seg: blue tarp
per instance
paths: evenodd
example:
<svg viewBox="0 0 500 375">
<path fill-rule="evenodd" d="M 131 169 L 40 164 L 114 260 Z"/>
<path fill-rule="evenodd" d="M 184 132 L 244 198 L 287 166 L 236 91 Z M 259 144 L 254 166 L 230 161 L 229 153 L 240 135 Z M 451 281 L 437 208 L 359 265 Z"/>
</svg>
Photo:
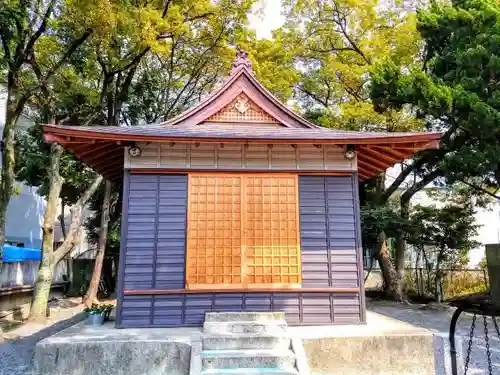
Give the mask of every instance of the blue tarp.
<svg viewBox="0 0 500 375">
<path fill-rule="evenodd" d="M 2 256 L 2 260 L 4 263 L 11 262 L 36 261 L 41 261 L 41 250 L 39 249 L 26 248 L 5 244 L 3 248 Z"/>
</svg>

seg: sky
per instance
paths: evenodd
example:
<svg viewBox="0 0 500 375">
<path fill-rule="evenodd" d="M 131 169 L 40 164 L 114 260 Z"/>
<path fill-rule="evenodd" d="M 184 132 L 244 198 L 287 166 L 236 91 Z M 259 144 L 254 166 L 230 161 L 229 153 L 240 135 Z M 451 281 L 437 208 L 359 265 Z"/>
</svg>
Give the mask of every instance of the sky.
<svg viewBox="0 0 500 375">
<path fill-rule="evenodd" d="M 253 14 L 249 16 L 249 26 L 256 31 L 257 36 L 259 39 L 263 39 L 271 37 L 272 30 L 280 27 L 284 22 L 284 17 L 281 13 L 281 0 L 261 0 L 254 9 L 260 13 L 259 15 Z"/>
</svg>

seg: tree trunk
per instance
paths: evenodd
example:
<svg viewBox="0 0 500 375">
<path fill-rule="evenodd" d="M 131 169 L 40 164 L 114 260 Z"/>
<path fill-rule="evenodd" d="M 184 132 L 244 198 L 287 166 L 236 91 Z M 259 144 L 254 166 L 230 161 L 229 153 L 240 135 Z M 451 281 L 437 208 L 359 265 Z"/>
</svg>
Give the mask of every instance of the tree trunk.
<svg viewBox="0 0 500 375">
<path fill-rule="evenodd" d="M 427 286 L 427 291 L 425 292 L 430 293 L 431 291 L 431 276 L 432 266 L 427 256 L 427 254 L 425 250 L 425 248 L 422 249 L 422 254 L 424 259 L 427 276 L 426 284 Z"/>
<path fill-rule="evenodd" d="M 379 263 L 384 281 L 384 290 L 387 296 L 392 299 L 398 301 L 402 301 L 402 291 L 397 272 L 393 265 L 389 249 L 387 245 L 387 234 L 383 231 L 378 234 L 377 241 L 376 256 Z M 376 204 L 386 204 L 383 200 L 383 194 L 385 190 L 385 173 L 380 173 L 375 180 L 376 184 L 376 190 L 374 200 Z"/>
<path fill-rule="evenodd" d="M 28 320 L 41 320 L 45 318 L 47 314 L 47 308 L 49 295 L 52 282 L 53 272 L 57 264 L 70 252 L 77 240 L 82 220 L 82 214 L 83 208 L 89 199 L 97 189 L 103 179 L 99 175 L 71 208 L 71 221 L 70 228 L 64 241 L 55 251 L 53 250 L 54 224 L 57 217 L 57 204 L 62 183 L 62 179 L 59 174 L 59 169 L 60 155 L 62 155 L 62 147 L 54 144 L 51 148 L 51 178 L 49 194 L 43 228 L 42 261 L 37 276 L 30 314 Z"/>
<path fill-rule="evenodd" d="M 55 266 L 53 263 L 52 257 L 48 256 L 43 258 L 38 271 L 35 283 L 34 296 L 32 301 L 29 319 L 31 321 L 44 321 L 48 314 L 48 303 Z"/>
<path fill-rule="evenodd" d="M 29 318 L 31 320 L 43 320 L 47 315 L 48 300 L 52 281 L 53 274 L 55 267 L 53 254 L 54 238 L 54 226 L 57 215 L 57 209 L 59 197 L 62 188 L 63 180 L 60 174 L 60 161 L 63 151 L 63 147 L 55 143 L 51 145 L 51 151 L 50 186 L 49 191 L 42 229 L 43 238 L 42 243 L 42 260 L 37 275 L 32 303 Z"/>
<path fill-rule="evenodd" d="M 387 244 L 387 238 L 385 232 L 381 232 L 378 237 L 377 246 L 377 256 L 380 266 L 384 280 L 384 286 L 386 295 L 390 298 L 397 301 L 402 301 L 402 294 L 401 285 L 398 279 L 397 273 L 392 263 L 390 256 L 389 250 Z"/>
<path fill-rule="evenodd" d="M 443 259 L 443 255 L 444 251 L 443 248 L 440 248 L 439 252 L 436 259 L 435 285 L 435 296 L 438 303 L 441 303 L 444 299 L 443 280 L 444 274 L 441 268 L 441 266 Z"/>
<path fill-rule="evenodd" d="M 99 235 L 98 246 L 92 277 L 89 287 L 84 299 L 85 304 L 89 306 L 93 303 L 98 303 L 97 294 L 102 271 L 108 232 L 111 195 L 111 191 L 112 185 L 110 181 L 106 181 L 105 186 L 105 190 L 101 215 L 100 231 Z"/>
<path fill-rule="evenodd" d="M 443 299 L 442 282 L 442 273 L 441 271 L 439 262 L 438 261 L 436 265 L 435 282 L 435 292 L 436 302 L 441 303 Z"/>
<path fill-rule="evenodd" d="M 16 110 L 15 104 L 12 100 L 10 94 L 8 94 L 7 101 L 7 106 L 6 121 L 4 125 L 2 142 L 1 146 L 2 158 L 2 165 L 0 185 L 0 264 L 1 262 L 1 251 L 5 242 L 5 230 L 7 209 L 14 187 L 15 150 L 15 130 L 19 116 Z"/>
<path fill-rule="evenodd" d="M 398 280 L 400 284 L 399 290 L 403 290 L 404 278 L 405 266 L 406 244 L 405 233 L 401 231 L 396 234 L 395 249 L 396 247 L 396 269 Z M 400 202 L 401 205 L 400 210 L 401 219 L 405 220 L 409 220 L 409 212 L 410 200 L 406 196 L 402 196 Z"/>
</svg>

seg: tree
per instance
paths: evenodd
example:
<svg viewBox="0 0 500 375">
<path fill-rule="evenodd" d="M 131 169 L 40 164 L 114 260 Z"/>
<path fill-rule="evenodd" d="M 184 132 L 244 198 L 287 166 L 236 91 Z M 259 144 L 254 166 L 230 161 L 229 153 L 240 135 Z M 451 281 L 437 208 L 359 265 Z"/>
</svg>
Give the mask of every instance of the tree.
<svg viewBox="0 0 500 375">
<path fill-rule="evenodd" d="M 409 68 L 418 62 L 422 42 L 416 30 L 416 17 L 410 1 L 396 7 L 383 6 L 377 0 L 311 0 L 289 1 L 284 2 L 288 21 L 279 33 L 287 51 L 291 51 L 299 77 L 294 87 L 295 93 L 294 97 L 305 111 L 306 117 L 318 124 L 328 127 L 362 131 L 419 131 L 423 129 L 424 123 L 408 105 L 384 111 L 375 111 L 372 101 L 370 87 L 373 73 L 381 60 L 389 59 Z M 387 294 L 398 300 L 402 299 L 402 283 L 404 268 L 404 248 L 401 244 L 401 233 L 396 234 L 400 240 L 395 263 L 382 260 L 386 255 L 388 234 L 382 231 L 375 236 L 380 240 L 375 247 L 377 256 L 386 277 Z M 393 193 L 400 188 L 407 176 L 398 178 L 390 189 L 386 189 L 385 173 L 377 175 L 369 207 L 374 210 L 373 215 L 377 216 L 379 207 L 383 208 Z M 403 204 L 422 186 L 418 185 L 404 195 Z M 402 220 L 408 220 L 408 215 L 404 213 L 408 205 L 404 204 L 400 210 L 405 214 Z"/>
<path fill-rule="evenodd" d="M 110 181 L 106 181 L 101 214 L 101 219 L 99 235 L 93 273 L 90 284 L 84 299 L 86 305 L 90 306 L 94 303 L 98 303 L 97 296 L 98 288 L 101 277 L 102 269 L 104 261 L 105 251 L 108 233 L 108 227 L 110 216 L 112 185 Z"/>
<path fill-rule="evenodd" d="M 47 304 L 55 267 L 73 248 L 78 241 L 83 218 L 83 209 L 90 198 L 100 185 L 102 178 L 86 167 L 70 154 L 64 152 L 63 147 L 57 144 L 46 145 L 42 140 L 39 127 L 35 126 L 29 132 L 21 134 L 18 138 L 18 161 L 17 178 L 21 181 L 39 187 L 39 193 L 46 197 L 47 202 L 42 229 L 43 238 L 42 245 L 42 259 L 35 283 L 35 287 L 30 314 L 30 319 L 36 320 L 45 318 L 47 310 Z M 58 207 L 60 202 L 64 202 L 70 206 L 70 226 L 63 241 L 58 247 L 54 249 L 54 227 L 58 214 Z"/>
<path fill-rule="evenodd" d="M 480 226 L 476 224 L 475 218 L 477 202 L 461 190 L 455 190 L 443 206 L 436 205 L 424 206 L 418 205 L 413 208 L 411 218 L 413 230 L 409 231 L 409 241 L 423 252 L 428 271 L 432 271 L 434 275 L 434 285 L 433 292 L 439 303 L 443 300 L 442 282 L 445 275 L 444 268 L 451 268 L 464 265 L 468 262 L 468 252 L 480 244 L 473 239 L 477 234 L 477 230 Z"/>
<path fill-rule="evenodd" d="M 251 2 L 236 3 L 224 1 L 216 5 L 207 2 L 194 8 L 188 3 L 184 8 L 169 2 L 147 8 L 151 12 L 145 13 L 143 7 L 129 7 L 124 10 L 124 16 L 119 18 L 116 29 L 127 31 L 95 43 L 89 53 L 95 56 L 102 72 L 101 91 L 102 122 L 110 126 L 115 126 L 125 123 L 133 125 L 140 121 L 151 122 L 161 119 L 165 120 L 176 114 L 192 101 L 197 99 L 217 82 L 220 75 L 216 62 L 222 60 L 216 54 L 226 46 L 229 35 L 243 25 L 245 15 Z M 88 306 L 97 300 L 97 289 L 100 279 L 106 244 L 111 200 L 111 187 L 107 183 L 101 213 L 97 257 L 91 282 L 85 297 L 85 302 Z M 150 39 L 144 38 L 143 27 L 137 28 L 137 18 L 144 15 L 139 24 L 153 23 L 147 27 L 154 29 L 155 23 L 163 28 L 161 33 L 146 34 Z M 174 18 L 183 26 L 165 24 Z"/>
<path fill-rule="evenodd" d="M 384 290 L 390 297 L 399 286 L 393 284 L 398 283 L 398 277 L 392 263 L 393 258 L 388 245 L 388 239 L 406 233 L 410 226 L 410 221 L 402 218 L 397 211 L 397 206 L 393 200 L 388 204 L 383 206 L 370 203 L 364 205 L 361 210 L 361 220 L 363 249 L 368 249 L 370 253 L 379 262 L 384 282 Z"/>
<path fill-rule="evenodd" d="M 312 0 L 288 1 L 284 2 L 287 23 L 276 35 L 283 40 L 287 50 L 293 53 L 295 62 L 298 67 L 299 80 L 295 86 L 295 96 L 306 110 L 321 113 L 318 120 L 323 126 L 356 130 L 376 130 L 393 131 L 414 129 L 420 127 L 419 121 L 406 111 L 398 111 L 379 113 L 374 110 L 371 101 L 369 89 L 370 76 L 375 63 L 382 58 L 389 57 L 404 65 L 412 65 L 419 52 L 419 39 L 416 31 L 414 14 L 401 8 L 381 7 L 377 0 L 326 0 L 320 1 Z"/>
<path fill-rule="evenodd" d="M 6 77 L 5 84 L 7 93 L 6 119 L 3 131 L 2 156 L 3 161 L 0 188 L 0 249 L 5 241 L 5 216 L 10 197 L 13 191 L 15 160 L 15 133 L 18 120 L 34 95 L 44 90 L 50 85 L 54 75 L 62 69 L 77 51 L 94 33 L 97 28 L 106 29 L 103 24 L 107 12 L 106 3 L 90 0 L 63 1 L 59 2 L 53 0 L 46 2 L 19 0 L 15 1 L 2 1 L 0 5 L 0 68 Z"/>
<path fill-rule="evenodd" d="M 131 4 L 120 2 L 105 3 L 108 14 L 115 15 L 109 19 L 105 29 L 101 30 L 80 50 L 81 54 L 69 60 L 67 68 L 53 75 L 53 84 L 41 89 L 31 104 L 41 115 L 42 123 L 52 119 L 63 124 L 104 124 L 115 126 L 122 124 L 125 118 L 123 109 L 129 100 L 130 89 L 142 59 L 150 53 L 169 53 L 173 39 L 185 37 L 191 33 L 199 36 L 205 29 L 213 31 L 221 29 L 227 40 L 227 30 L 240 28 L 244 23 L 244 17 L 252 1 L 235 2 L 227 0 L 216 3 L 207 1 L 189 1 L 179 4 L 174 1 L 157 1 L 144 4 Z M 76 239 L 74 227 L 79 227 L 82 221 L 81 210 L 99 186 L 101 177 L 97 177 L 90 186 L 76 186 L 64 184 L 60 172 L 64 155 L 61 146 L 53 145 L 49 149 L 35 141 L 43 155 L 40 159 L 46 162 L 41 165 L 25 159 L 29 167 L 25 170 L 36 173 L 23 177 L 24 181 L 37 183 L 46 187 L 48 201 L 44 224 L 43 258 L 37 279 L 30 319 L 44 318 L 54 268 L 58 261 L 70 251 Z M 58 198 L 66 186 L 78 198 L 72 206 L 71 226 L 67 237 L 58 249 L 53 250 L 53 229 Z M 99 254 L 103 255 L 107 231 L 107 213 L 103 212 L 100 231 Z M 86 110 L 80 113 L 68 105 L 82 101 L 87 104 L 81 107 Z M 105 194 L 104 207 L 108 207 L 110 194 Z M 99 274 L 101 262 L 97 262 L 95 280 Z M 213 38 L 218 46 L 219 34 L 214 34 Z M 93 288 L 89 292 L 89 299 L 93 299 Z M 85 172 L 92 172 L 84 168 Z"/>
<path fill-rule="evenodd" d="M 430 6 L 419 11 L 417 27 L 424 42 L 424 48 L 420 65 L 408 68 L 391 58 L 380 60 L 372 73 L 371 96 L 377 111 L 381 112 L 398 110 L 409 106 L 425 123 L 427 129 L 441 131 L 443 135 L 440 149 L 423 152 L 410 163 L 404 166 L 393 184 L 384 192 L 385 198 L 393 193 L 408 176 L 415 175 L 419 180 L 401 196 L 401 215 L 409 216 L 409 201 L 416 192 L 427 184 L 437 179 L 449 182 L 462 181 L 487 194 L 492 194 L 490 189 L 498 190 L 500 173 L 499 166 L 500 128 L 498 118 L 498 71 L 500 62 L 496 40 L 500 35 L 500 7 L 496 1 L 453 1 L 448 5 L 432 1 Z M 404 239 L 400 238 L 397 243 L 401 254 L 404 250 Z"/>
</svg>

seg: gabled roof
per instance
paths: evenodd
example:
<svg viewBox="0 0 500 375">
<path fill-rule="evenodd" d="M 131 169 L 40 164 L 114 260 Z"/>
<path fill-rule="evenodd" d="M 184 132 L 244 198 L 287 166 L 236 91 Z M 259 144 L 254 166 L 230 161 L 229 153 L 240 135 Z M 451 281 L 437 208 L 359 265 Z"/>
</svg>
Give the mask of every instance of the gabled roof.
<svg viewBox="0 0 500 375">
<path fill-rule="evenodd" d="M 243 93 L 254 102 L 257 106 L 284 126 L 288 127 L 309 128 L 319 128 L 319 126 L 311 123 L 289 109 L 283 104 L 258 81 L 257 81 L 248 65 L 244 64 L 233 66 L 233 69 L 229 78 L 220 88 L 197 105 L 166 122 L 159 124 L 161 126 L 182 126 L 197 125 L 203 122 L 224 108 L 234 99 L 239 95 Z"/>
<path fill-rule="evenodd" d="M 60 143 L 88 165 L 111 180 L 120 178 L 123 167 L 123 147 L 136 141 L 153 142 L 173 142 L 249 143 L 316 144 L 356 145 L 359 175 L 362 180 L 370 178 L 409 157 L 419 150 L 438 147 L 440 133 L 410 133 L 364 132 L 344 131 L 324 128 L 311 123 L 289 109 L 260 84 L 254 76 L 246 53 L 239 51 L 230 76 L 221 87 L 199 104 L 167 122 L 158 124 L 128 127 L 96 127 L 43 125 L 45 141 Z"/>
</svg>

